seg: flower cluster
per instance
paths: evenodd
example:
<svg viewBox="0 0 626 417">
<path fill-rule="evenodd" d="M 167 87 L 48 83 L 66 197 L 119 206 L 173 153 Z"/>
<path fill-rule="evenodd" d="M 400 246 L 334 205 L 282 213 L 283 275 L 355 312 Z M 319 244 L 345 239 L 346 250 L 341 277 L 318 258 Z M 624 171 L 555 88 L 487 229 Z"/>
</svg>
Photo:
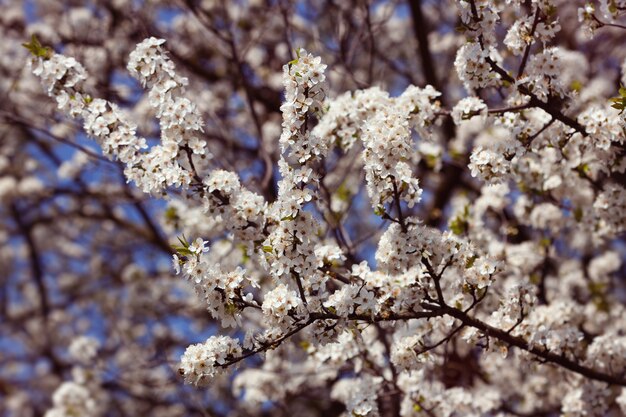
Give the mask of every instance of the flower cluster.
<svg viewBox="0 0 626 417">
<path fill-rule="evenodd" d="M 296 293 L 295 291 L 291 290 L 284 284 L 280 284 L 271 291 L 266 293 L 262 306 L 263 313 L 269 318 L 280 323 L 286 319 L 290 312 L 296 312 L 302 305 L 302 301 Z"/>
<path fill-rule="evenodd" d="M 423 88 L 418 87 L 410 84 L 405 90 L 395 101 L 398 108 L 406 112 L 410 126 L 418 132 L 422 139 L 428 139 L 431 134 L 430 130 L 441 108 L 441 103 L 436 99 L 442 95 L 432 85 L 427 85 Z"/>
<path fill-rule="evenodd" d="M 584 336 L 577 326 L 582 321 L 582 316 L 576 310 L 576 306 L 570 302 L 558 301 L 560 302 L 554 302 L 549 305 L 541 305 L 534 308 L 530 313 L 528 319 L 515 329 L 515 332 L 526 337 L 530 345 L 558 354 L 569 357 L 575 357 L 581 353 L 582 347 L 580 343 Z"/>
<path fill-rule="evenodd" d="M 568 89 L 564 86 L 560 77 L 563 71 L 561 51 L 558 47 L 551 47 L 531 56 L 528 62 L 526 75 L 517 80 L 518 83 L 526 85 L 539 100 L 547 101 L 549 97 L 565 97 Z"/>
<path fill-rule="evenodd" d="M 601 25 L 594 17 L 595 9 L 594 4 L 588 3 L 583 7 L 579 7 L 577 10 L 578 23 L 582 23 L 582 30 L 584 35 L 588 38 L 592 38 L 597 30 Z"/>
<path fill-rule="evenodd" d="M 483 123 L 486 119 L 488 110 L 486 105 L 479 97 L 468 97 L 459 101 L 452 110 L 451 116 L 456 125 L 460 125 L 463 120 L 471 120 L 475 117 L 478 117 Z"/>
<path fill-rule="evenodd" d="M 93 99 L 82 91 L 82 83 L 87 77 L 84 67 L 73 58 L 53 53 L 50 57 L 35 57 L 33 63 L 35 67 L 32 72 L 40 78 L 49 95 L 56 99 L 59 109 L 66 111 L 73 117 L 79 117 L 83 119 L 86 132 L 97 140 L 105 155 L 109 157 L 118 157 L 127 167 L 127 174 L 131 173 L 129 169 L 140 164 L 139 152 L 147 147 L 145 139 L 136 137 L 136 126 L 128 121 L 118 106 L 101 99 Z"/>
<path fill-rule="evenodd" d="M 301 48 L 298 52 L 298 58 L 283 67 L 283 79 L 285 90 L 285 101 L 281 107 L 283 115 L 283 130 L 280 140 L 281 149 L 300 163 L 304 164 L 324 156 L 328 150 L 328 144 L 323 137 L 309 134 L 308 126 L 310 114 L 321 111 L 322 107 L 322 102 L 325 97 L 325 73 L 326 65 L 321 63 L 321 57 L 316 57 Z"/>
<path fill-rule="evenodd" d="M 166 40 L 153 38 L 149 38 L 137 45 L 136 49 L 131 53 L 127 67 L 130 73 L 141 82 L 143 86 L 150 88 L 149 97 L 150 103 L 156 110 L 160 121 L 162 146 L 171 151 L 173 159 L 177 156 L 179 148 L 188 148 L 196 155 L 206 155 L 205 143 L 199 137 L 203 124 L 197 107 L 189 99 L 180 96 L 188 82 L 186 78 L 176 75 L 174 63 L 169 59 L 161 46 Z"/>
<path fill-rule="evenodd" d="M 150 167 L 150 158 L 142 158 L 141 151 L 147 147 L 145 139 L 136 136 L 136 126 L 129 122 L 118 106 L 103 99 L 95 99 L 86 106 L 83 113 L 85 131 L 97 140 L 105 154 L 110 157 L 116 157 L 126 165 L 125 174 L 130 178 L 134 179 L 137 184 L 143 184 L 150 188 L 147 184 L 153 180 L 150 175 L 145 175 L 147 170 L 156 167 Z"/>
<path fill-rule="evenodd" d="M 563 400 L 563 406 L 561 410 L 563 415 L 577 417 L 590 416 L 597 416 L 604 415 L 607 410 L 607 406 L 610 390 L 607 390 L 605 384 L 590 381 L 584 383 L 567 393 Z"/>
<path fill-rule="evenodd" d="M 505 44 L 514 55 L 522 55 L 526 49 L 536 40 L 541 41 L 544 45 L 554 37 L 557 32 L 561 30 L 561 26 L 557 20 L 548 21 L 544 20 L 540 21 L 537 17 L 527 16 L 516 21 L 509 29 L 504 40 Z"/>
<path fill-rule="evenodd" d="M 98 141 L 107 156 L 119 158 L 126 166 L 125 175 L 146 192 L 159 192 L 170 186 L 188 186 L 194 175 L 177 161 L 188 156 L 182 151 L 187 148 L 191 154 L 206 156 L 205 144 L 199 137 L 202 125 L 198 110 L 188 99 L 176 95 L 186 83 L 186 79 L 176 76 L 174 66 L 160 46 L 165 41 L 149 38 L 138 45 L 136 50 L 132 52 L 128 67 L 131 73 L 141 80 L 142 84 L 150 87 L 150 102 L 156 109 L 161 125 L 162 143 L 153 147 L 147 152 L 140 152 L 147 147 L 145 139 L 136 136 L 136 126 L 128 121 L 122 111 L 114 104 L 102 99 L 93 99 L 81 90 L 81 83 L 86 77 L 86 70 L 73 59 L 56 54 L 34 57 L 36 67 L 33 72 L 40 77 L 49 94 L 57 99 L 60 108 L 66 111 L 73 117 L 81 117 L 84 121 L 86 131 Z"/>
<path fill-rule="evenodd" d="M 261 260 L 266 266 L 272 277 L 278 281 L 291 277 L 297 281 L 300 280 L 304 291 L 317 291 L 323 284 L 325 279 L 318 269 L 320 261 L 315 252 L 317 240 L 316 236 L 318 227 L 318 223 L 309 212 L 297 211 L 283 212 L 284 217 L 263 242 L 259 250 Z"/>
<path fill-rule="evenodd" d="M 354 313 L 360 315 L 373 315 L 377 313 L 380 308 L 375 296 L 374 292 L 360 284 L 350 284 L 344 286 L 339 290 L 330 295 L 324 305 L 325 307 L 330 309 L 339 316 L 345 318 Z"/>
<path fill-rule="evenodd" d="M 341 148 L 347 151 L 361 138 L 363 131 L 363 123 L 374 115 L 383 104 L 389 101 L 389 94 L 378 87 L 373 87 L 368 89 L 345 93 L 331 100 L 329 98 L 325 104 L 328 109 L 313 130 L 313 134 L 319 137 L 332 138 L 335 143 Z"/>
<path fill-rule="evenodd" d="M 267 204 L 262 196 L 248 190 L 241 185 L 238 175 L 232 172 L 223 170 L 214 170 L 202 181 L 207 191 L 204 197 L 204 210 L 219 222 L 226 222 L 229 231 L 233 232 L 239 241 L 250 243 L 262 238 L 262 231 L 265 225 L 265 212 L 267 208 Z"/>
<path fill-rule="evenodd" d="M 208 383 L 212 377 L 224 372 L 228 363 L 238 359 L 242 355 L 243 351 L 238 341 L 227 336 L 212 336 L 203 343 L 199 343 L 188 346 L 181 359 L 181 364 L 179 370 L 180 374 L 185 377 L 185 382 L 196 385 L 202 385 Z"/>
<path fill-rule="evenodd" d="M 271 322 L 278 322 L 279 327 L 286 324 L 285 317 L 293 308 L 307 304 L 307 295 L 313 302 L 313 295 L 322 289 L 325 279 L 317 267 L 323 262 L 316 254 L 319 224 L 311 213 L 304 210 L 304 206 L 312 200 L 318 177 L 314 170 L 328 152 L 329 147 L 328 138 L 322 138 L 309 130 L 309 120 L 314 114 L 320 112 L 325 94 L 324 72 L 326 65 L 321 63 L 321 58 L 299 49 L 298 58 L 283 67 L 283 82 L 285 89 L 285 101 L 281 107 L 283 115 L 283 130 L 280 140 L 282 154 L 278 164 L 282 178 L 278 184 L 278 197 L 268 210 L 268 231 L 257 252 L 260 261 L 276 282 L 283 282 L 287 279 L 288 285 L 282 284 L 266 295 L 262 310 Z"/>
<path fill-rule="evenodd" d="M 170 185 L 187 185 L 192 181 L 191 174 L 188 169 L 183 169 L 178 160 L 192 159 L 192 155 L 207 156 L 206 143 L 200 137 L 203 123 L 197 108 L 189 99 L 181 96 L 188 81 L 176 74 L 174 64 L 167 56 L 161 46 L 166 40 L 151 37 L 140 43 L 130 55 L 127 67 L 131 75 L 138 79 L 144 87 L 150 88 L 149 97 L 150 105 L 156 109 L 156 115 L 159 120 L 161 131 L 161 143 L 150 150 L 155 157 L 149 159 L 151 168 L 166 173 L 165 184 Z"/>
<path fill-rule="evenodd" d="M 392 104 L 380 110 L 370 119 L 366 122 L 362 138 L 365 148 L 363 154 L 369 195 L 373 206 L 379 210 L 384 211 L 384 205 L 394 200 L 402 198 L 411 207 L 420 201 L 422 192 L 420 188 L 418 179 L 413 177 L 413 172 L 409 163 L 412 151 L 411 133 L 406 112 Z"/>
<path fill-rule="evenodd" d="M 379 411 L 377 401 L 379 388 L 383 378 L 379 378 L 368 376 L 360 378 L 343 379 L 333 387 L 332 397 L 340 400 L 346 404 L 347 411 L 349 415 L 364 416 L 377 416 Z"/>
<path fill-rule="evenodd" d="M 577 119 L 585 128 L 585 130 L 593 141 L 595 147 L 606 152 L 614 142 L 624 142 L 624 137 L 620 119 L 616 110 L 612 109 L 607 106 L 603 108 L 593 106 L 587 109 L 579 114 Z"/>
<path fill-rule="evenodd" d="M 412 274 L 424 275 L 426 279 L 421 284 L 425 293 L 435 297 L 435 281 L 439 280 L 441 273 L 450 267 L 458 268 L 462 279 L 457 283 L 461 286 L 468 284 L 477 289 L 482 289 L 489 286 L 497 268 L 497 262 L 486 256 L 482 256 L 473 249 L 470 244 L 457 237 L 449 232 L 443 234 L 438 230 L 419 224 L 413 219 L 407 219 L 407 231 L 403 232 L 399 224 L 392 224 L 381 237 L 376 254 L 376 259 L 381 269 L 394 274 L 401 274 L 413 268 L 417 268 Z M 413 285 L 409 280 L 408 285 Z"/>
<path fill-rule="evenodd" d="M 626 370 L 626 362 L 624 359 L 626 356 L 626 337 L 615 332 L 610 331 L 595 338 L 587 350 L 586 363 L 590 365 L 597 364 L 599 368 L 620 375 Z"/>
<path fill-rule="evenodd" d="M 360 333 L 354 332 L 348 329 L 333 332 L 334 329 L 325 329 L 325 334 L 334 333 L 331 338 L 319 339 L 320 346 L 311 345 L 307 351 L 312 361 L 318 369 L 323 366 L 333 367 L 343 364 L 356 357 L 363 349 L 366 342 Z"/>
<path fill-rule="evenodd" d="M 81 336 L 74 339 L 69 347 L 69 353 L 76 362 L 83 365 L 87 365 L 91 363 L 97 356 L 97 352 L 100 346 L 100 342 L 92 337 L 85 336 Z"/>
<path fill-rule="evenodd" d="M 407 371 L 419 369 L 423 362 L 427 361 L 428 355 L 424 354 L 419 355 L 418 351 L 422 349 L 423 343 L 420 336 L 415 335 L 413 336 L 408 336 L 400 338 L 394 342 L 390 356 L 390 360 L 398 369 Z"/>
<path fill-rule="evenodd" d="M 470 42 L 463 45 L 458 51 L 454 63 L 458 76 L 463 82 L 466 89 L 472 93 L 475 89 L 497 84 L 500 77 L 498 74 L 491 71 L 491 67 L 488 61 L 498 59 L 495 50 L 488 51 L 483 49 L 477 42 Z"/>
<path fill-rule="evenodd" d="M 406 201 L 409 207 L 413 207 L 422 198 L 418 180 L 414 177 L 409 163 L 417 161 L 422 154 L 430 164 L 437 165 L 441 153 L 436 143 L 432 141 L 432 129 L 441 106 L 437 98 L 441 95 L 431 85 L 421 88 L 411 85 L 398 97 L 394 99 L 377 87 L 345 94 L 329 102 L 329 110 L 322 118 L 314 130 L 316 134 L 333 138 L 341 148 L 348 151 L 360 138 L 364 146 L 363 159 L 370 198 L 374 207 L 380 212 L 385 212 L 384 206 L 395 199 Z M 412 128 L 420 135 L 421 139 L 417 148 L 413 146 Z"/>
<path fill-rule="evenodd" d="M 462 0 L 457 2 L 461 20 L 463 23 L 463 28 L 467 33 L 468 37 L 476 38 L 480 38 L 482 42 L 489 46 L 496 44 L 496 35 L 495 31 L 499 18 L 500 11 L 496 2 L 492 0 L 476 0 L 471 2 L 467 0 Z"/>
<path fill-rule="evenodd" d="M 506 179 L 514 164 L 520 156 L 524 154 L 524 149 L 518 141 L 510 139 L 504 139 L 502 140 L 485 146 L 481 145 L 476 146 L 470 156 L 470 162 L 468 166 L 473 177 L 478 177 L 487 182 L 492 183 L 496 183 Z"/>
<path fill-rule="evenodd" d="M 184 276 L 193 283 L 196 292 L 204 301 L 209 312 L 213 318 L 220 320 L 223 327 L 234 327 L 240 324 L 239 314 L 244 307 L 250 305 L 255 305 L 252 294 L 243 292 L 245 286 L 257 284 L 253 281 L 247 280 L 245 276 L 246 271 L 240 267 L 225 272 L 219 264 L 213 264 L 209 258 L 208 250 L 205 246 L 206 242 L 199 237 L 195 242 L 179 249 L 179 253 L 187 255 L 181 258 L 174 254 L 174 266 L 178 272 L 182 270 Z"/>
<path fill-rule="evenodd" d="M 53 407 L 45 413 L 45 417 L 67 417 L 79 415 L 96 415 L 96 404 L 88 389 L 82 385 L 75 382 L 64 382 L 55 392 L 52 398 L 53 403 Z"/>
<path fill-rule="evenodd" d="M 130 55 L 127 68 L 134 77 L 140 79 L 143 86 L 153 86 L 159 84 L 167 84 L 163 82 L 166 80 L 175 88 L 187 83 L 183 79 L 179 78 L 175 72 L 174 64 L 164 56 L 161 46 L 165 43 L 165 39 L 159 39 L 150 37 L 139 43 Z M 165 88 L 165 85 L 160 86 Z"/>
<path fill-rule="evenodd" d="M 52 397 L 52 407 L 46 412 L 45 417 L 70 417 L 78 415 L 100 416 L 104 414 L 106 403 L 106 395 L 101 386 L 101 370 L 98 364 L 97 357 L 100 343 L 97 339 L 87 336 L 78 336 L 73 339 L 68 350 L 71 360 L 75 365 L 72 369 L 72 380 L 63 382 L 56 390 Z"/>
<path fill-rule="evenodd" d="M 535 288 L 529 284 L 515 285 L 507 290 L 503 298 L 500 308 L 491 314 L 490 321 L 496 325 L 500 326 L 504 325 L 508 328 L 511 328 L 524 319 L 530 312 L 537 302 L 537 298 L 535 292 Z"/>
<path fill-rule="evenodd" d="M 594 210 L 598 218 L 599 222 L 598 226 L 602 231 L 606 232 L 608 236 L 613 236 L 626 230 L 626 217 L 623 216 L 626 209 L 626 189 L 618 184 L 609 184 L 598 196 L 593 205 Z"/>
<path fill-rule="evenodd" d="M 43 57 L 36 58 L 36 65 L 33 70 L 33 74 L 41 78 L 41 82 L 45 87 L 49 95 L 56 98 L 59 109 L 69 111 L 74 115 L 80 114 L 82 105 L 82 100 L 71 93 L 79 93 L 82 82 L 87 79 L 87 73 L 83 66 L 72 57 L 68 57 L 58 54 L 53 54 L 48 60 Z"/>
</svg>

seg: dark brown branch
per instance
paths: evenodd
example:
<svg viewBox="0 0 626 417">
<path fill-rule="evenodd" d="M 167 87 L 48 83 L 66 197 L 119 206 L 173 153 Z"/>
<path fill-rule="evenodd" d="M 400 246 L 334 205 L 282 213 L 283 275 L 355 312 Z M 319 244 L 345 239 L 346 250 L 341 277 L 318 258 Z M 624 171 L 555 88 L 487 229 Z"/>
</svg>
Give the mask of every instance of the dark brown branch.
<svg viewBox="0 0 626 417">
<path fill-rule="evenodd" d="M 582 365 L 564 356 L 556 354 L 538 346 L 531 346 L 527 341 L 520 337 L 512 335 L 503 330 L 496 328 L 468 315 L 462 311 L 449 307 L 442 307 L 440 310 L 446 314 L 458 319 L 467 326 L 470 326 L 482 331 L 486 335 L 497 339 L 509 345 L 514 346 L 530 353 L 545 361 L 569 370 L 591 379 L 614 385 L 622 386 L 626 386 L 626 378 L 622 376 L 613 376 Z"/>
<path fill-rule="evenodd" d="M 626 26 L 614 23 L 603 22 L 594 15 L 596 14 L 592 14 L 591 16 L 600 26 L 601 27 L 605 26 L 623 29 L 626 29 Z"/>
<path fill-rule="evenodd" d="M 587 132 L 583 126 L 575 120 L 564 114 L 555 102 L 553 97 L 549 97 L 546 103 L 542 101 L 524 85 L 517 85 L 517 90 L 523 94 L 530 97 L 529 106 L 540 108 L 549 114 L 555 119 L 572 128 L 583 135 L 587 136 Z M 515 79 L 504 69 L 489 57 L 485 58 L 493 71 L 500 75 L 503 80 L 515 85 Z M 472 17 L 475 22 L 479 22 L 480 18 L 474 0 L 470 0 L 470 6 L 472 13 Z M 482 33 L 478 38 L 482 50 L 485 50 Z"/>
<path fill-rule="evenodd" d="M 395 178 L 391 181 L 393 181 L 394 202 L 395 204 L 398 217 L 398 223 L 400 224 L 402 232 L 406 233 L 408 229 L 407 228 L 401 206 L 400 197 L 400 192 L 399 192 Z"/>
<path fill-rule="evenodd" d="M 540 14 L 540 7 L 537 5 L 534 18 L 529 36 L 530 40 L 528 44 L 525 49 L 522 60 L 518 69 L 517 76 L 518 78 L 522 75 L 524 71 L 530 54 L 530 50 L 534 40 L 534 34 L 540 19 L 539 20 Z"/>
<path fill-rule="evenodd" d="M 422 0 L 409 0 L 409 4 L 413 23 L 413 30 L 418 43 L 418 52 L 422 66 L 424 75 L 426 82 L 434 87 L 437 91 L 441 91 L 441 87 L 434 68 L 434 60 L 430 49 L 430 45 L 428 39 L 428 27 L 422 9 Z"/>
<path fill-rule="evenodd" d="M 29 251 L 30 264 L 40 300 L 40 306 L 42 317 L 46 323 L 50 312 L 48 294 L 44 278 L 43 268 L 40 256 L 32 234 L 32 225 L 25 222 L 18 208 L 13 203 L 10 207 L 13 218 L 21 233 L 26 241 Z"/>
<path fill-rule="evenodd" d="M 518 85 L 517 88 L 519 92 L 530 97 L 528 104 L 529 107 L 536 107 L 540 108 L 550 115 L 555 119 L 572 128 L 578 132 L 586 136 L 587 132 L 583 126 L 575 120 L 561 112 L 552 98 L 548 98 L 547 102 L 542 101 L 524 85 Z M 502 77 L 502 79 L 512 84 L 516 81 L 502 68 L 490 58 L 488 56 L 486 60 L 494 71 Z"/>
</svg>

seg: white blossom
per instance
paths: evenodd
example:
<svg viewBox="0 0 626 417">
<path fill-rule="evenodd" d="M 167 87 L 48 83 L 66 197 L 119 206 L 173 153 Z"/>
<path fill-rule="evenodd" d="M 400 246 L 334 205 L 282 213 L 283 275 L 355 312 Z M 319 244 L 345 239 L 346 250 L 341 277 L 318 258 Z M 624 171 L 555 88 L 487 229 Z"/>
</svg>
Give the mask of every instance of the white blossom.
<svg viewBox="0 0 626 417">
<path fill-rule="evenodd" d="M 224 372 L 228 363 L 239 358 L 243 352 L 238 341 L 226 336 L 212 336 L 203 343 L 194 344 L 187 347 L 181 359 L 181 363 L 179 371 L 184 378 L 186 382 L 196 385 L 202 385 L 207 383 L 211 377 Z"/>
</svg>

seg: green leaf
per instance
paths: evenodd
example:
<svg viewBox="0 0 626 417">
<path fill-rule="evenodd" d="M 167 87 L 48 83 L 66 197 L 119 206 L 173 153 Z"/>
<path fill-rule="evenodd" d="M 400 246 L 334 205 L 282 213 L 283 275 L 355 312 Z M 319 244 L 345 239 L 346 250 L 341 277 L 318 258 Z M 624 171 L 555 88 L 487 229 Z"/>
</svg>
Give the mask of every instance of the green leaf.
<svg viewBox="0 0 626 417">
<path fill-rule="evenodd" d="M 242 244 L 238 246 L 242 252 L 242 259 L 241 263 L 244 264 L 246 264 L 250 259 L 250 258 L 247 253 L 247 247 L 244 245 Z"/>
<path fill-rule="evenodd" d="M 426 166 L 427 164 L 428 168 L 433 169 L 436 167 L 438 159 L 437 155 L 427 154 L 425 156 Z"/>
<path fill-rule="evenodd" d="M 580 207 L 576 207 L 578 208 L 575 208 L 573 213 L 576 221 L 579 222 L 582 220 L 583 216 L 583 211 Z"/>
<path fill-rule="evenodd" d="M 463 207 L 463 212 L 459 215 L 453 218 L 449 223 L 449 227 L 452 232 L 457 235 L 461 235 L 467 232 L 469 228 L 468 217 L 469 219 L 469 205 L 467 204 Z"/>
<path fill-rule="evenodd" d="M 187 248 L 180 246 L 172 245 L 172 248 L 179 254 L 183 256 L 189 256 L 194 254 Z"/>
<path fill-rule="evenodd" d="M 529 277 L 529 281 L 533 284 L 536 285 L 540 284 L 541 280 L 541 275 L 537 273 L 531 273 Z"/>
<path fill-rule="evenodd" d="M 467 269 L 471 268 L 474 264 L 476 259 L 478 259 L 478 256 L 475 255 L 469 258 L 468 258 L 465 264 L 465 268 Z"/>
<path fill-rule="evenodd" d="M 590 170 L 590 168 L 588 164 L 584 163 L 577 167 L 577 169 L 580 173 L 585 174 L 589 172 Z"/>
<path fill-rule="evenodd" d="M 349 201 L 352 195 L 348 187 L 346 187 L 345 183 L 342 183 L 338 188 L 336 192 L 336 196 L 342 201 L 346 202 L 350 202 Z"/>
<path fill-rule="evenodd" d="M 177 211 L 175 207 L 168 207 L 165 212 L 164 215 L 167 221 L 176 221 L 178 218 Z"/>
<path fill-rule="evenodd" d="M 183 233 L 182 237 L 177 237 L 178 240 L 181 244 L 184 249 L 187 249 L 190 245 L 190 243 L 189 243 Z"/>
<path fill-rule="evenodd" d="M 622 85 L 621 85 L 618 91 L 620 95 L 619 97 L 613 97 L 608 100 L 613 103 L 615 103 L 610 106 L 613 108 L 620 110 L 620 115 L 626 108 L 626 87 Z"/>
<path fill-rule="evenodd" d="M 467 230 L 468 226 L 468 223 L 463 219 L 459 216 L 457 216 L 450 221 L 449 227 L 452 232 L 456 235 L 460 235 L 464 234 Z"/>
<path fill-rule="evenodd" d="M 593 296 L 601 296 L 605 294 L 607 288 L 607 284 L 598 282 L 589 282 L 588 284 L 588 288 L 590 292 Z"/>
<path fill-rule="evenodd" d="M 239 309 L 237 307 L 234 303 L 230 303 L 230 302 L 226 304 L 226 308 L 225 309 L 228 314 L 233 315 L 238 312 Z"/>
<path fill-rule="evenodd" d="M 288 67 L 290 68 L 294 65 L 298 63 L 300 58 L 300 48 L 296 48 L 295 51 L 297 58 L 294 59 L 288 62 Z M 297 73 L 296 74 L 297 76 L 301 76 Z"/>
<path fill-rule="evenodd" d="M 45 47 L 40 43 L 35 34 L 32 34 L 31 41 L 26 43 L 22 43 L 22 46 L 29 50 L 33 56 L 42 58 L 46 60 L 51 58 L 53 54 L 53 50 L 49 47 Z"/>
</svg>

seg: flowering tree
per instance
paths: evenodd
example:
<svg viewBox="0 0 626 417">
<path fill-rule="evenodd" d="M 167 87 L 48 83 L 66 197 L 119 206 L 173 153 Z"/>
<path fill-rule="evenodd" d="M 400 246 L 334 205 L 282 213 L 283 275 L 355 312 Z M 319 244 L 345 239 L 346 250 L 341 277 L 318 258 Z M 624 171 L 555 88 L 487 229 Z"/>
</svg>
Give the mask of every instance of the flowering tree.
<svg viewBox="0 0 626 417">
<path fill-rule="evenodd" d="M 2 6 L 4 93 L 0 191 L 3 201 L 2 263 L 8 272 L 3 293 L 3 343 L 7 345 L 4 412 L 10 415 L 243 415 L 464 416 L 614 416 L 626 414 L 626 284 L 624 271 L 626 216 L 626 87 L 626 50 L 621 43 L 626 2 L 459 0 L 455 2 L 354 2 L 313 1 L 183 2 L 172 9 L 167 2 L 96 2 L 88 8 L 38 3 L 38 19 L 17 4 Z"/>
</svg>

